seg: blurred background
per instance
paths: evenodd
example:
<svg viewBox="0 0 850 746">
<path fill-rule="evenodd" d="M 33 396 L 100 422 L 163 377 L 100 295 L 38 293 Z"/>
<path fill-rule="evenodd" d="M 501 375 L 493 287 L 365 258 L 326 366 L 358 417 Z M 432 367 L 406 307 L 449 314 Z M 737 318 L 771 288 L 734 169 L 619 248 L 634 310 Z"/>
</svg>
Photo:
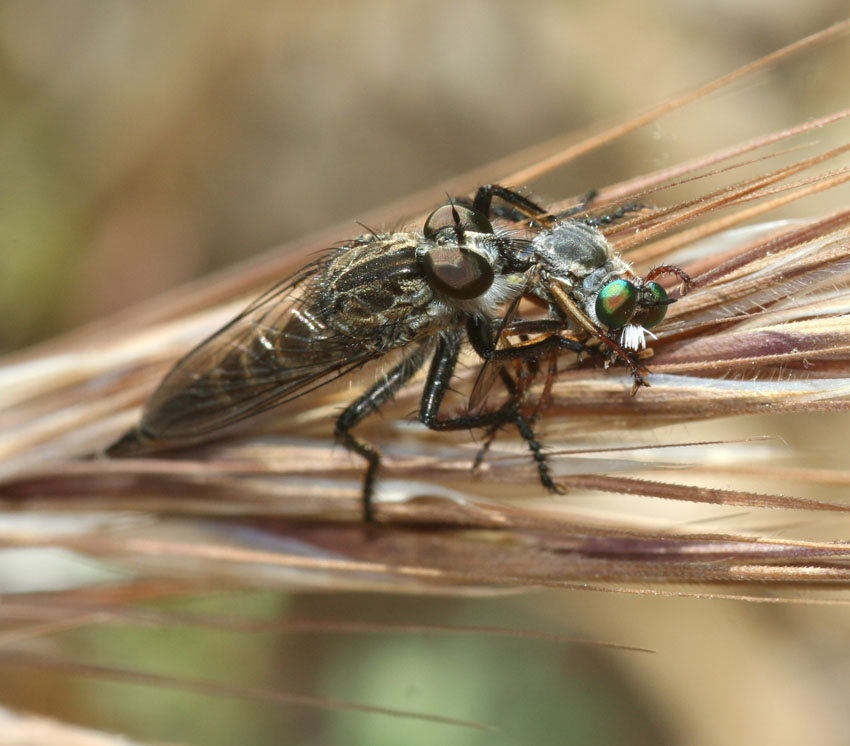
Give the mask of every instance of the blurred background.
<svg viewBox="0 0 850 746">
<path fill-rule="evenodd" d="M 112 0 L 0 2 L 0 352 L 16 349 L 155 295 L 188 279 L 328 226 L 340 224 L 340 241 L 362 231 L 354 221 L 391 202 L 428 187 L 441 200 L 440 182 L 550 138 L 614 123 L 826 25 L 847 12 L 844 1 L 794 2 L 579 2 L 462 0 L 400 3 L 383 0 L 310 2 L 116 2 Z M 833 47 L 753 80 L 560 171 L 537 188 L 541 197 L 562 197 L 822 113 L 845 92 L 846 46 Z"/>
<path fill-rule="evenodd" d="M 64 0 L 0 1 L 0 352 L 13 351 L 149 299 L 181 283 L 331 225 L 340 225 L 339 241 L 363 230 L 353 222 L 413 193 L 431 189 L 438 204 L 446 180 L 553 137 L 601 129 L 816 30 L 846 15 L 846 0 L 721 2 L 490 0 L 273 2 Z M 81 659 L 307 692 L 494 723 L 504 730 L 490 734 L 348 712 L 331 713 L 30 673 L 0 674 L 0 702 L 145 739 L 198 744 L 512 744 L 601 743 L 642 744 L 845 743 L 849 731 L 847 611 L 842 608 L 748 606 L 739 602 L 542 592 L 520 599 L 404 599 L 367 595 L 241 594 L 196 602 L 203 612 L 239 611 L 272 620 L 285 615 L 423 623 L 490 624 L 596 637 L 655 648 L 655 655 L 464 635 L 456 638 L 238 635 L 169 628 L 82 631 L 67 635 L 66 644 Z M 850 45 L 843 40 L 757 76 L 547 177 L 533 188 L 545 199 L 576 194 L 846 106 Z"/>
</svg>

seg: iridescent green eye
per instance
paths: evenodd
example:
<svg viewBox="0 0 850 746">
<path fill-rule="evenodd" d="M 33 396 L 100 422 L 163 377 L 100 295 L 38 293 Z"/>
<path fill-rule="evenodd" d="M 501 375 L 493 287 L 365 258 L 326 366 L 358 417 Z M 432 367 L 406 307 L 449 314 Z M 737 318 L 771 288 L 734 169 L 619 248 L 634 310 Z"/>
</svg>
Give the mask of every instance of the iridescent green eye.
<svg viewBox="0 0 850 746">
<path fill-rule="evenodd" d="M 653 327 L 660 323 L 664 318 L 670 301 L 665 290 L 660 284 L 650 281 L 643 286 L 642 290 L 645 296 L 642 300 L 642 304 L 646 303 L 650 305 L 637 313 L 632 322 L 647 329 Z"/>
<path fill-rule="evenodd" d="M 609 283 L 601 290 L 596 299 L 595 308 L 597 317 L 601 323 L 610 328 L 619 328 L 627 324 L 632 318 L 637 306 L 638 289 L 630 282 L 620 279 Z"/>
</svg>

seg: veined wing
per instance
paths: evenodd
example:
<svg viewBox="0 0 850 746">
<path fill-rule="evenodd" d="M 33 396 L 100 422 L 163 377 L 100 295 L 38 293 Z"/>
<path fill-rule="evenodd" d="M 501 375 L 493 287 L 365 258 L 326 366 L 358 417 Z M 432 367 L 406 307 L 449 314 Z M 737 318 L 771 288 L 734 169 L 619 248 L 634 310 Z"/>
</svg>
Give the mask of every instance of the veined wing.
<svg viewBox="0 0 850 746">
<path fill-rule="evenodd" d="M 328 327 L 322 306 L 320 281 L 332 253 L 308 266 L 294 277 L 280 283 L 255 300 L 237 317 L 182 358 L 162 381 L 145 406 L 139 432 L 144 441 L 178 441 L 197 438 L 304 394 L 356 369 L 377 356 L 375 352 Z"/>
</svg>

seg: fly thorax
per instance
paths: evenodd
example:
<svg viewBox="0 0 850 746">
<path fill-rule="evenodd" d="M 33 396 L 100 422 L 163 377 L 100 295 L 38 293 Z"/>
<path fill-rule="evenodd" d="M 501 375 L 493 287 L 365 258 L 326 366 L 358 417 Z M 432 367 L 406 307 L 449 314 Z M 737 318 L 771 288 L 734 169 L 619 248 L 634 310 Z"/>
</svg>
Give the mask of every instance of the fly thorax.
<svg viewBox="0 0 850 746">
<path fill-rule="evenodd" d="M 597 228 L 577 220 L 565 220 L 551 229 L 539 233 L 532 241 L 532 250 L 538 264 L 542 265 L 552 277 L 567 283 L 569 278 L 579 282 L 609 261 L 610 252 L 608 243 L 604 236 Z"/>
<path fill-rule="evenodd" d="M 396 346 L 410 341 L 413 329 L 420 325 L 434 299 L 434 294 L 423 278 L 415 257 L 415 237 L 408 234 L 395 234 L 391 236 L 376 236 L 372 242 L 353 245 L 336 256 L 326 270 L 322 292 L 321 307 L 325 321 L 336 333 L 349 336 L 359 344 L 375 345 L 380 349 Z"/>
</svg>

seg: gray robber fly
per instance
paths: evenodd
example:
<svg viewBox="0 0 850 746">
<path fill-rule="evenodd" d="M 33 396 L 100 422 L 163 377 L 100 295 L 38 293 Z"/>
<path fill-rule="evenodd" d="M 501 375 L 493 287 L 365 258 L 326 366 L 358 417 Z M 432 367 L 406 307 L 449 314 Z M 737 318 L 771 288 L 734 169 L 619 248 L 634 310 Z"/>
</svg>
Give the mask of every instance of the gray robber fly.
<svg viewBox="0 0 850 746">
<path fill-rule="evenodd" d="M 335 423 L 336 440 L 368 461 L 362 488 L 363 518 L 373 521 L 373 492 L 381 454 L 350 431 L 385 403 L 431 359 L 417 415 L 422 423 L 433 430 L 490 429 L 514 423 L 534 456 L 542 485 L 559 493 L 532 428 L 532 418 L 522 413 L 523 396 L 505 368 L 506 361 L 533 361 L 564 350 L 584 352 L 594 337 L 630 366 L 636 388 L 645 384 L 635 351 L 643 344 L 643 331 L 660 322 L 672 300 L 653 278 L 673 272 L 686 284 L 689 278 L 675 267 L 657 267 L 641 280 L 610 249 L 594 221 L 552 216 L 519 193 L 495 184 L 480 187 L 471 203 L 456 199 L 430 213 L 421 231 L 365 234 L 329 251 L 252 302 L 242 313 L 179 360 L 145 403 L 139 423 L 105 451 L 113 458 L 188 445 L 246 418 L 306 394 L 396 350 L 402 352 L 402 359 L 342 411 Z M 480 377 L 473 395 L 479 401 L 488 385 L 482 382 L 500 375 L 512 396 L 495 410 L 473 411 L 452 418 L 439 415 L 463 346 L 467 340 L 492 373 Z M 516 229 L 495 230 L 490 220 L 493 197 L 503 200 L 513 218 L 535 220 L 532 238 L 518 238 Z M 549 318 L 523 321 L 513 317 L 523 296 L 549 308 Z M 517 334 L 527 341 L 509 346 L 506 338 Z"/>
</svg>

